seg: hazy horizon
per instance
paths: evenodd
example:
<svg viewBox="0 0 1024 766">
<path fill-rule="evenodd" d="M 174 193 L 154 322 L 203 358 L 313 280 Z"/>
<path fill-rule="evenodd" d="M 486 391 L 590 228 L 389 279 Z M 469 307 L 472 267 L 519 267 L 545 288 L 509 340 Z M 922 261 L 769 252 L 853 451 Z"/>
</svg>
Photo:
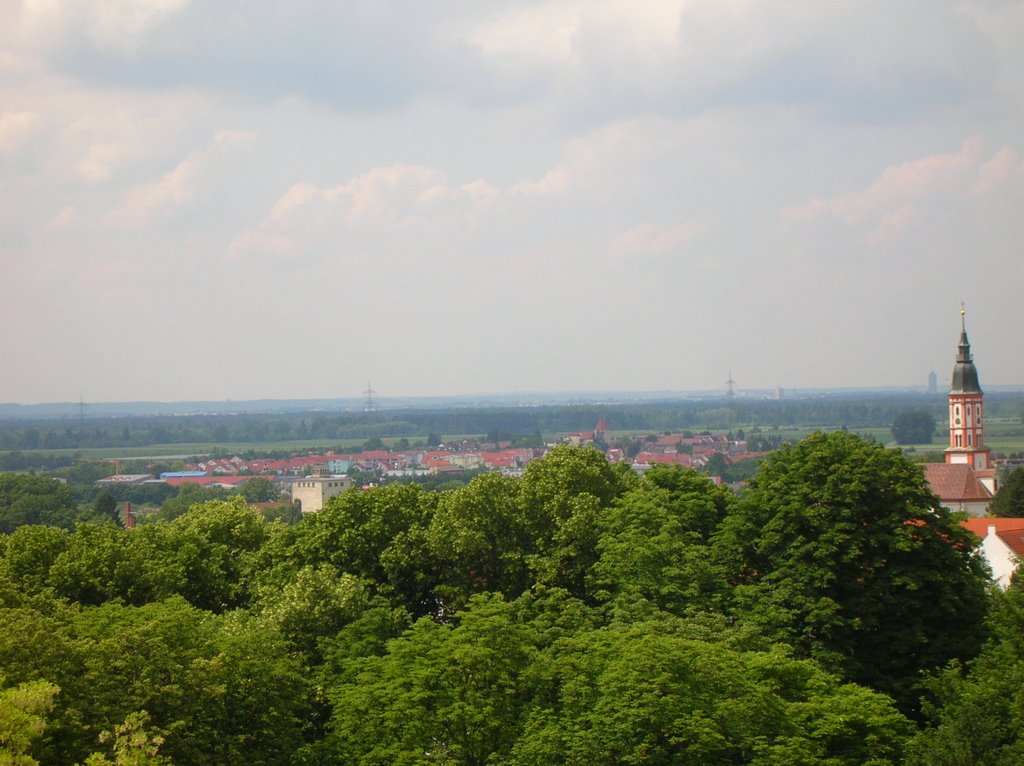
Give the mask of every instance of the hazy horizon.
<svg viewBox="0 0 1024 766">
<path fill-rule="evenodd" d="M 354 4 L 135 0 L 82 4 L 21 0 L 0 5 L 0 338 L 5 352 L 0 403 L 358 398 L 370 379 L 383 397 L 452 396 L 450 392 L 719 391 L 730 372 L 741 390 L 922 387 L 933 369 L 941 391 L 954 363 L 962 302 L 983 388 L 1024 384 L 1019 335 L 1024 319 L 1024 1 L 761 3 L 728 0 L 483 2 Z"/>
</svg>

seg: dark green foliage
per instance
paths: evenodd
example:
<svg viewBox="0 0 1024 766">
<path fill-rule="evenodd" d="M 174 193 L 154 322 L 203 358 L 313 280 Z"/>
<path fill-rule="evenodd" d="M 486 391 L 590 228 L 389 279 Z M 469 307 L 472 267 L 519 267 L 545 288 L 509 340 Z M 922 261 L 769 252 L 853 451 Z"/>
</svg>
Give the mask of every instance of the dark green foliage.
<svg viewBox="0 0 1024 766">
<path fill-rule="evenodd" d="M 1024 517 L 1024 468 L 1018 467 L 1008 473 L 1005 477 L 1000 487 L 988 508 L 989 513 L 994 516 L 1007 517 Z"/>
<path fill-rule="evenodd" d="M 931 444 L 935 429 L 935 418 L 931 413 L 924 411 L 913 411 L 899 414 L 894 420 L 891 427 L 892 434 L 897 444 Z"/>
<path fill-rule="evenodd" d="M 93 503 L 92 509 L 94 514 L 98 517 L 120 523 L 120 519 L 118 515 L 117 501 L 111 493 L 106 491 L 101 491 L 96 497 Z"/>
<path fill-rule="evenodd" d="M 1024 590 L 1018 582 L 1004 594 L 996 594 L 990 621 L 993 637 L 979 657 L 967 666 L 955 664 L 935 675 L 928 686 L 932 696 L 924 711 L 930 715 L 929 727 L 916 738 L 909 764 L 913 766 L 964 766 L 970 764 L 985 764 L 989 766 L 1016 766 L 1024 762 L 1024 609 Z"/>
<path fill-rule="evenodd" d="M 803 656 L 814 657 L 854 681 L 891 693 L 908 709 L 913 709 L 919 672 L 975 655 L 982 641 L 986 599 L 985 573 L 969 536 L 931 494 L 919 468 L 906 461 L 900 453 L 840 432 L 816 434 L 767 458 L 743 500 L 725 522 L 716 546 L 724 561 L 736 562 L 735 577 L 744 607 L 738 613 L 796 647 Z"/>
<path fill-rule="evenodd" d="M 8 533 L 23 525 L 34 524 L 46 524 L 71 529 L 78 515 L 78 508 L 73 494 L 67 486 L 53 479 L 17 474 L 0 474 L 0 533 Z"/>
<path fill-rule="evenodd" d="M 252 503 L 270 502 L 278 500 L 279 492 L 271 480 L 265 477 L 255 477 L 242 484 L 241 489 L 241 494 L 247 502 Z"/>
</svg>

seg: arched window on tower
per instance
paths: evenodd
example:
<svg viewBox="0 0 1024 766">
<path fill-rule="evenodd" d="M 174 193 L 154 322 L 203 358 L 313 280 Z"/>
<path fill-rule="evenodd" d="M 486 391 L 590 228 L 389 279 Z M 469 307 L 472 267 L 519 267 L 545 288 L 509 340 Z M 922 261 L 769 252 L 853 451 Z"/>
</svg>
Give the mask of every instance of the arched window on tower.
<svg viewBox="0 0 1024 766">
<path fill-rule="evenodd" d="M 961 440 L 961 436 L 960 434 L 956 434 L 955 439 L 955 446 L 957 447 L 961 447 L 962 445 Z"/>
<path fill-rule="evenodd" d="M 972 446 L 972 434 L 968 432 L 967 437 L 967 444 L 968 446 Z"/>
</svg>

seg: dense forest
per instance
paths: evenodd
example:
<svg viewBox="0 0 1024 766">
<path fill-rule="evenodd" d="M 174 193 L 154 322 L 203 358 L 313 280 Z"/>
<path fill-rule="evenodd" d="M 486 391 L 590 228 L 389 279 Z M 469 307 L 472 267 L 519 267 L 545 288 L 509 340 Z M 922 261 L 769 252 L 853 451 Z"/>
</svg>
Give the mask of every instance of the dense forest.
<svg viewBox="0 0 1024 766">
<path fill-rule="evenodd" d="M 20 523 L 0 539 L 0 764 L 535 764 L 754 764 L 758 766 L 900 764 L 931 766 L 1024 763 L 1024 585 L 993 591 L 973 539 L 931 496 L 919 468 L 895 451 L 842 432 L 814 435 L 771 454 L 739 496 L 690 470 L 657 468 L 640 478 L 591 449 L 557 447 L 515 479 L 489 473 L 447 492 L 405 484 L 345 492 L 294 525 L 268 521 L 239 498 L 201 502 L 179 516 L 126 529 L 101 518 L 74 524 Z M 74 513 L 66 487 L 26 475 L 0 488 L 0 505 L 26 515 Z"/>
<path fill-rule="evenodd" d="M 265 414 L 149 416 L 46 420 L 9 419 L 0 421 L 0 450 L 73 449 L 95 447 L 124 447 L 163 444 L 262 442 L 315 439 L 323 441 L 442 434 L 495 434 L 509 439 L 590 429 L 603 417 L 615 431 L 664 431 L 670 429 L 730 428 L 739 423 L 753 429 L 786 426 L 850 428 L 889 427 L 897 416 L 910 410 L 924 410 L 941 421 L 946 417 L 947 401 L 945 395 L 871 395 L 835 395 L 777 400 L 737 399 L 728 403 L 724 398 L 624 405 L 568 405 L 506 408 L 395 409 L 368 413 L 318 412 Z M 985 398 L 988 417 L 1024 418 L 1024 395 L 993 393 Z"/>
</svg>

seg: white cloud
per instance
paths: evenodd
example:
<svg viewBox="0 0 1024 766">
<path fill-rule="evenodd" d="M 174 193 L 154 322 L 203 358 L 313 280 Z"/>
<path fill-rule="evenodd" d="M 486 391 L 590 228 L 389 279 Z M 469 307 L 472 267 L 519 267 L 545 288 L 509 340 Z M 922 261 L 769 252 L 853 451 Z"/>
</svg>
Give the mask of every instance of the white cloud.
<svg viewBox="0 0 1024 766">
<path fill-rule="evenodd" d="M 19 112 L 0 112 L 0 155 L 9 154 L 19 150 L 31 139 L 40 119 L 37 113 L 25 111 Z"/>
<path fill-rule="evenodd" d="M 104 223 L 117 226 L 139 227 L 168 218 L 177 210 L 193 203 L 202 192 L 204 183 L 230 184 L 231 179 L 222 173 L 214 174 L 211 169 L 224 155 L 237 149 L 251 147 L 257 140 L 256 133 L 244 131 L 218 131 L 211 144 L 204 149 L 191 152 L 172 169 L 157 180 L 137 185 L 127 191 L 118 205 L 104 216 Z"/>
<path fill-rule="evenodd" d="M 61 369 L 35 353 L 43 343 L 97 386 L 140 387 L 128 397 L 152 397 L 158 382 L 125 375 L 112 382 L 97 337 L 135 340 L 141 369 L 159 365 L 159 340 L 229 328 L 295 354 L 316 353 L 318 328 L 364 339 L 305 379 L 267 368 L 244 342 L 214 357 L 181 359 L 183 376 L 166 386 L 239 398 L 244 386 L 282 395 L 347 391 L 386 368 L 382 388 L 413 393 L 518 387 L 678 386 L 718 385 L 731 365 L 745 386 L 900 382 L 948 351 L 944 345 L 871 367 L 862 337 L 903 327 L 919 340 L 935 304 L 980 294 L 1003 319 L 991 336 L 1007 348 L 1024 317 L 1015 292 L 1024 277 L 1024 221 L 1022 4 L 987 0 L 756 2 L 752 0 L 578 0 L 334 3 L 40 2 L 0 3 L 0 262 L 23 288 L 0 317 L 7 326 L 32 307 L 57 299 L 77 318 L 75 333 L 51 324 L 3 340 L 26 380 L 15 400 L 68 385 Z M 715 317 L 714 331 L 697 333 L 686 355 L 671 352 L 693 318 Z M 771 332 L 807 352 L 800 366 L 774 358 Z M 868 304 L 885 308 L 854 332 L 848 319 Z M 1019 363 L 985 373 L 990 380 L 1023 379 Z"/>
<path fill-rule="evenodd" d="M 97 48 L 127 55 L 138 52 L 154 30 L 170 17 L 184 11 L 188 5 L 188 0 L 105 0 L 101 2 L 86 0 L 23 0 L 21 32 L 29 41 L 48 48 L 66 43 L 68 39 L 83 33 Z"/>
<path fill-rule="evenodd" d="M 611 257 L 617 259 L 626 259 L 644 256 L 663 256 L 677 251 L 695 238 L 707 229 L 707 224 L 696 221 L 689 221 L 673 226 L 651 222 L 644 222 L 631 227 L 617 236 L 610 242 L 609 251 Z"/>
<path fill-rule="evenodd" d="M 929 217 L 919 214 L 941 203 L 965 207 L 973 200 L 984 204 L 997 203 L 1006 194 L 1019 195 L 1024 185 L 1024 167 L 1013 147 L 1003 147 L 991 154 L 986 152 L 980 140 L 974 139 L 964 143 L 959 152 L 929 155 L 886 168 L 874 182 L 864 189 L 828 198 L 816 198 L 781 210 L 780 223 L 785 231 L 823 220 L 831 220 L 864 232 L 871 241 L 878 242 L 899 234 L 912 219 L 918 218 L 928 225 Z"/>
</svg>

